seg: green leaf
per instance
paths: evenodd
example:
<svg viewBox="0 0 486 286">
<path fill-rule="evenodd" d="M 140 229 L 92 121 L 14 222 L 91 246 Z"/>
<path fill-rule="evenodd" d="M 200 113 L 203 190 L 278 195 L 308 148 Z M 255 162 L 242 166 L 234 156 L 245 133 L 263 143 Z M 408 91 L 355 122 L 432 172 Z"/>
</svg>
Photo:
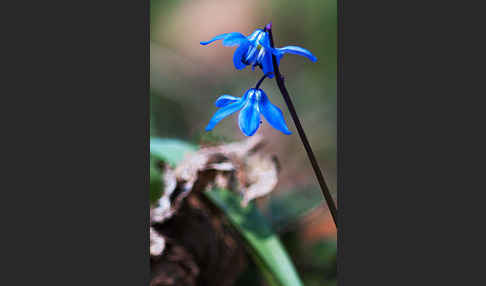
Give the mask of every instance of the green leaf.
<svg viewBox="0 0 486 286">
<path fill-rule="evenodd" d="M 265 218 L 259 211 L 254 203 L 250 202 L 246 208 L 241 206 L 241 197 L 227 190 L 220 189 L 216 189 L 205 193 L 211 201 L 225 213 L 232 224 L 245 240 L 252 258 L 261 271 L 268 284 L 272 286 L 301 286 L 303 285 L 295 269 L 293 264 L 278 237 L 272 230 Z M 155 155 L 159 156 L 174 166 L 179 163 L 187 153 L 197 151 L 197 147 L 182 141 L 171 139 L 150 138 L 150 151 Z"/>
<path fill-rule="evenodd" d="M 162 171 L 158 163 L 163 160 L 159 157 L 151 153 L 150 156 L 150 203 L 154 204 L 162 196 L 163 192 Z"/>
<path fill-rule="evenodd" d="M 174 139 L 170 139 L 150 138 L 150 153 L 160 157 L 170 164 L 174 166 L 179 163 L 183 159 L 185 154 L 189 152 L 196 151 L 197 147 L 191 144 L 178 140 Z"/>
<path fill-rule="evenodd" d="M 206 193 L 209 198 L 221 209 L 225 212 L 231 222 L 248 243 L 251 248 L 256 264 L 260 266 L 267 280 L 271 285 L 292 286 L 303 286 L 293 265 L 284 248 L 277 236 L 271 229 L 262 215 L 258 210 L 255 204 L 251 203 L 245 208 L 241 206 L 241 198 L 237 195 L 227 190 L 220 189 L 216 189 Z"/>
</svg>

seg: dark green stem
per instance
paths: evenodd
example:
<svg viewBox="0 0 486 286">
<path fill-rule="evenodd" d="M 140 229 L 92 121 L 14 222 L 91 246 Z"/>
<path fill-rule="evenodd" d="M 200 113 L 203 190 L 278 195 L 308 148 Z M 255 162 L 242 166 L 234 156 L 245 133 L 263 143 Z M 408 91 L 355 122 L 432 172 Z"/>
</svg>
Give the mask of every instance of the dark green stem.
<svg viewBox="0 0 486 286">
<path fill-rule="evenodd" d="M 257 83 L 255 87 L 255 89 L 259 89 L 259 88 L 261 84 L 264 80 L 264 79 L 270 75 L 270 74 L 274 74 L 271 72 L 268 73 L 264 75 L 263 76 Z"/>
</svg>

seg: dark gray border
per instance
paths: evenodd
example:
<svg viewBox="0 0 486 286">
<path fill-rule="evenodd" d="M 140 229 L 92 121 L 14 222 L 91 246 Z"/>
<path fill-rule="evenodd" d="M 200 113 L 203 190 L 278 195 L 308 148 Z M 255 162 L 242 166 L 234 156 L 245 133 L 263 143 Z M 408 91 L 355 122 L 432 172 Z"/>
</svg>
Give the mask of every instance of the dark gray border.
<svg viewBox="0 0 486 286">
<path fill-rule="evenodd" d="M 0 86 L 11 85 L 9 91 L 2 92 L 2 106 L 14 113 L 2 121 L 10 127 L 2 129 L 2 143 L 13 141 L 10 147 L 1 148 L 13 157 L 10 161 L 2 155 L 3 170 L 2 183 L 2 211 L 9 206 L 13 208 L 11 214 L 3 213 L 2 218 L 9 223 L 2 223 L 2 259 L 3 270 L 0 285 L 149 285 L 150 266 L 149 261 L 148 155 L 149 149 L 149 1 L 137 1 L 101 1 L 21 3 L 16 16 L 14 9 L 4 9 L 12 17 L 8 30 L 12 37 L 3 37 L 3 45 L 14 47 L 5 56 L 1 66 L 8 71 Z M 11 201 L 5 195 L 15 196 Z M 16 101 L 7 103 L 7 98 Z"/>
<path fill-rule="evenodd" d="M 478 35 L 484 34 L 482 10 L 470 2 L 457 5 L 453 3 L 425 1 L 346 1 L 346 20 L 343 22 L 343 0 L 340 0 L 340 62 L 338 102 L 339 115 L 338 182 L 339 214 L 340 218 L 338 272 L 340 286 L 367 285 L 484 285 L 482 256 L 484 252 L 484 237 L 482 233 L 484 200 L 475 197 L 484 193 L 484 141 L 478 138 L 484 134 L 484 104 L 474 101 L 485 96 L 484 81 L 472 65 L 484 69 L 484 45 L 480 45 Z M 344 73 L 343 54 L 347 59 Z"/>
</svg>

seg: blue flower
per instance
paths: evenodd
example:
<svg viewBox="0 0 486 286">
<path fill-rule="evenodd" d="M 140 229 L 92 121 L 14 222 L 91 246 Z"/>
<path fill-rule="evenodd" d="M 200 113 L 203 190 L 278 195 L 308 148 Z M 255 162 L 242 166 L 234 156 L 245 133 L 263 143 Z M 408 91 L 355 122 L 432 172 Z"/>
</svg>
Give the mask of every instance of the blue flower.
<svg viewBox="0 0 486 286">
<path fill-rule="evenodd" d="M 305 49 L 297 46 L 288 46 L 281 48 L 272 48 L 270 44 L 269 35 L 267 31 L 262 29 L 257 29 L 252 34 L 247 37 L 242 34 L 237 32 L 221 34 L 206 42 L 200 42 L 201 45 L 206 45 L 218 40 L 222 40 L 223 46 L 238 46 L 234 53 L 233 60 L 235 68 L 239 70 L 243 69 L 248 65 L 252 65 L 253 70 L 257 65 L 261 68 L 264 74 L 271 74 L 268 76 L 272 79 L 273 75 L 272 53 L 276 56 L 278 66 L 283 55 L 287 53 L 301 55 L 306 57 L 314 62 L 318 60 L 312 53 Z"/>
<path fill-rule="evenodd" d="M 234 97 L 230 95 L 223 95 L 216 100 L 215 105 L 220 108 L 214 115 L 207 126 L 205 131 L 210 131 L 224 118 L 240 110 L 239 117 L 239 126 L 242 132 L 247 136 L 251 136 L 258 130 L 260 123 L 260 113 L 262 114 L 271 126 L 287 135 L 291 134 L 286 124 L 281 111 L 278 107 L 272 104 L 263 90 L 259 89 L 251 88 L 241 97 Z"/>
</svg>

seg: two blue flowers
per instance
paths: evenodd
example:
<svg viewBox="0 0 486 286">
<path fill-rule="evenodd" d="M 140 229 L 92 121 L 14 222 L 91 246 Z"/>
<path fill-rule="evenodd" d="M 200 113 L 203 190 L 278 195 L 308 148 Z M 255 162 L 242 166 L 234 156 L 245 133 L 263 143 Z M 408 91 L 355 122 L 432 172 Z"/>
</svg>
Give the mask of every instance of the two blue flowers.
<svg viewBox="0 0 486 286">
<path fill-rule="evenodd" d="M 237 32 L 221 34 L 208 41 L 199 43 L 202 45 L 206 45 L 218 40 L 222 40 L 223 46 L 238 46 L 233 57 L 233 62 L 236 69 L 240 70 L 245 68 L 246 66 L 251 65 L 253 70 L 257 65 L 263 71 L 264 75 L 255 88 L 250 89 L 241 97 L 234 97 L 230 95 L 223 95 L 216 100 L 215 105 L 220 108 L 214 115 L 207 126 L 205 131 L 210 131 L 224 118 L 240 110 L 239 119 L 239 126 L 242 132 L 247 136 L 251 136 L 258 130 L 260 123 L 260 113 L 264 117 L 271 126 L 285 134 L 291 134 L 285 122 L 281 110 L 270 102 L 264 91 L 259 88 L 259 85 L 265 77 L 273 78 L 274 72 L 272 57 L 274 54 L 278 66 L 281 59 L 286 53 L 301 55 L 307 57 L 313 62 L 317 61 L 316 57 L 310 52 L 303 48 L 295 46 L 288 46 L 281 48 L 273 48 L 270 43 L 269 33 L 266 29 L 258 29 L 248 36 L 242 34 Z"/>
</svg>

